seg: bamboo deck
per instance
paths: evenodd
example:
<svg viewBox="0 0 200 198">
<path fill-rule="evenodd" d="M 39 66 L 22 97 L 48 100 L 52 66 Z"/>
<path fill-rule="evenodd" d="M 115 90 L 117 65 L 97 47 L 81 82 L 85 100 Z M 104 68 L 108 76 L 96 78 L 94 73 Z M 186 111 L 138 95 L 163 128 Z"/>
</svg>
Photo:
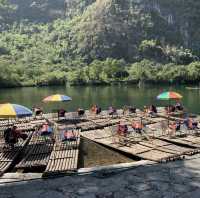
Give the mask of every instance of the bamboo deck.
<svg viewBox="0 0 200 198">
<path fill-rule="evenodd" d="M 106 119 L 90 120 L 90 121 L 77 124 L 76 127 L 81 129 L 81 131 L 86 131 L 90 130 L 99 129 L 109 126 L 117 124 L 121 119 L 116 119 L 108 118 L 110 119 Z"/>
<path fill-rule="evenodd" d="M 174 143 L 184 145 L 190 147 L 195 148 L 200 150 L 200 137 L 195 135 L 188 135 L 184 137 L 159 137 L 159 139 Z"/>
<path fill-rule="evenodd" d="M 163 127 L 162 123 L 167 121 L 168 117 L 164 116 L 150 117 L 146 116 L 143 112 L 139 111 L 136 113 L 123 115 L 122 110 L 118 110 L 116 115 L 108 115 L 108 111 L 104 111 L 99 115 L 95 115 L 86 110 L 86 115 L 79 117 L 76 111 L 67 113 L 65 117 L 58 120 L 57 113 L 44 114 L 43 116 L 33 117 L 9 121 L 7 120 L 0 120 L 0 142 L 3 146 L 3 131 L 13 123 L 20 129 L 29 134 L 29 138 L 25 142 L 19 141 L 14 150 L 4 150 L 0 147 L 0 175 L 7 171 L 11 167 L 16 164 L 16 160 L 20 154 L 22 159 L 15 167 L 16 169 L 31 170 L 35 170 L 35 168 L 42 168 L 44 177 L 60 174 L 68 174 L 76 172 L 78 168 L 78 162 L 80 139 L 80 134 L 84 137 L 119 151 L 127 153 L 140 158 L 157 162 L 166 162 L 171 160 L 182 159 L 186 155 L 191 155 L 200 151 L 200 137 L 191 134 L 186 137 L 169 138 L 167 134 L 163 134 Z M 56 121 L 57 130 L 55 132 L 56 141 L 53 143 L 50 137 L 40 136 L 32 132 L 36 126 L 45 122 L 45 118 L 47 118 L 51 121 Z M 62 142 L 60 132 L 66 128 L 74 128 L 76 135 L 76 140 Z M 127 137 L 123 137 L 116 134 L 116 125 L 121 121 L 128 125 L 130 133 Z M 134 133 L 130 125 L 133 121 L 142 121 L 145 133 L 141 134 Z M 174 120 L 174 118 L 169 117 L 170 120 Z"/>
<path fill-rule="evenodd" d="M 102 129 L 105 127 L 111 126 L 115 125 L 121 121 L 125 122 L 125 123 L 129 124 L 133 121 L 139 121 L 142 119 L 143 124 L 146 125 L 147 125 L 163 121 L 167 119 L 157 117 L 153 118 L 147 117 L 138 117 L 138 115 L 136 114 L 132 114 L 128 115 L 123 115 L 123 117 L 117 117 L 119 116 L 113 117 L 104 117 L 92 119 L 88 119 L 88 121 L 78 123 L 73 126 L 82 130 L 80 131 L 85 131 L 97 129 Z"/>
<path fill-rule="evenodd" d="M 40 136 L 36 134 L 34 134 L 31 139 L 24 153 L 24 157 L 23 158 L 16 167 L 18 169 L 31 169 L 36 168 L 34 167 L 40 168 L 44 167 L 45 168 L 48 162 L 51 152 L 53 148 L 53 143 L 50 137 Z"/>
<path fill-rule="evenodd" d="M 60 135 L 57 135 L 56 139 L 56 143 L 55 143 L 48 162 L 46 169 L 43 175 L 44 177 L 61 174 L 72 173 L 76 172 L 78 168 L 78 161 L 79 149 L 80 139 L 80 135 L 79 131 L 75 131 L 76 140 L 74 141 L 66 141 L 62 142 L 60 138 Z"/>
<path fill-rule="evenodd" d="M 183 159 L 185 154 L 191 155 L 189 154 L 194 154 L 194 149 L 178 146 L 174 144 L 159 140 L 154 139 L 154 140 L 148 139 L 150 140 L 144 140 L 145 138 L 139 135 L 135 137 L 135 135 L 129 135 L 129 137 L 124 138 L 114 135 L 113 134 L 112 130 L 109 129 L 111 128 L 106 128 L 103 130 L 94 130 L 86 132 L 82 132 L 81 135 L 84 137 L 96 142 L 110 147 L 133 155 L 143 159 L 159 162 L 164 162 L 177 159 Z"/>
<path fill-rule="evenodd" d="M 16 124 L 15 127 L 16 125 L 18 129 L 24 132 L 33 132 L 35 130 L 35 126 L 34 125 L 30 123 L 25 123 L 27 124 Z M 8 128 L 10 126 L 0 126 L 0 138 L 3 138 L 4 130 Z"/>
<path fill-rule="evenodd" d="M 30 140 L 32 133 L 28 133 L 28 139 L 27 137 L 26 141 L 19 140 L 19 142 L 15 145 L 14 149 L 12 149 L 4 146 L 8 146 L 4 143 L 4 141 L 2 138 L 0 141 L 1 148 L 0 149 L 0 176 L 6 172 L 13 164 L 14 166 L 15 161 L 17 158 L 22 152 L 29 140 Z"/>
</svg>

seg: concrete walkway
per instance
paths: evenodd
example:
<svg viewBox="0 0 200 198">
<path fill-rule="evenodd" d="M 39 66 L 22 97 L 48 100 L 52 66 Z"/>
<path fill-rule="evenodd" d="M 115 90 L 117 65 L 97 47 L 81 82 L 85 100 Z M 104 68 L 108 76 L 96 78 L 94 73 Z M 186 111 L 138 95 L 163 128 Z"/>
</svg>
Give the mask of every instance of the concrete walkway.
<svg viewBox="0 0 200 198">
<path fill-rule="evenodd" d="M 115 172 L 97 172 L 90 175 L 74 176 L 67 176 L 59 178 L 42 180 L 40 179 L 27 182 L 20 182 L 0 185 L 0 198 L 77 198 L 135 198 L 133 197 L 142 198 L 148 197 L 155 198 L 178 198 L 176 197 L 185 198 L 200 198 L 200 155 L 196 155 L 182 161 L 178 161 L 166 164 L 161 164 L 141 165 L 125 171 Z"/>
</svg>

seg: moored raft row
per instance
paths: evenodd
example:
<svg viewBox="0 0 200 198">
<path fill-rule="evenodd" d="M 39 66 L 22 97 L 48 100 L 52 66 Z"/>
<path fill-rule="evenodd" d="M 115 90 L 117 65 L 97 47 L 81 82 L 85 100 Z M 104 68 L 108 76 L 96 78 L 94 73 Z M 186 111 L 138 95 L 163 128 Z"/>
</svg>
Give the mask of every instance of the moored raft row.
<svg viewBox="0 0 200 198">
<path fill-rule="evenodd" d="M 88 120 L 88 121 L 78 123 L 73 127 L 79 128 L 82 130 L 80 131 L 85 131 L 97 129 L 102 129 L 102 128 L 110 126 L 115 125 L 121 121 L 128 123 L 132 122 L 133 121 L 142 121 L 143 124 L 146 125 L 159 122 L 166 119 L 162 118 L 156 117 L 155 118 L 147 117 L 141 117 L 141 114 L 140 117 L 136 114 L 132 114 L 130 115 L 123 115 L 123 117 L 112 117 L 93 119 Z"/>
<path fill-rule="evenodd" d="M 117 113 L 113 115 L 109 115 L 108 110 L 104 110 L 99 114 L 95 115 L 97 114 L 92 113 L 88 110 L 86 110 L 84 115 L 78 115 L 78 112 L 67 112 L 65 113 L 65 117 L 60 118 L 62 119 L 69 120 L 69 121 L 78 120 L 84 121 L 85 120 L 91 120 L 111 118 L 118 117 L 123 117 L 123 110 L 121 109 L 117 109 Z M 0 119 L 0 126 L 9 126 L 13 124 L 14 124 L 33 123 L 39 121 L 37 122 L 41 122 L 45 119 L 56 121 L 58 120 L 58 113 L 46 113 L 39 116 L 34 116 L 22 118 L 12 119 Z M 134 113 L 129 113 L 125 115 L 127 115 L 132 116 L 130 115 L 134 115 Z M 138 109 L 137 112 L 140 112 Z"/>
<path fill-rule="evenodd" d="M 76 127 L 81 129 L 81 131 L 86 131 L 90 130 L 103 128 L 109 126 L 119 123 L 121 119 L 116 119 L 110 118 L 108 119 L 104 119 L 92 120 L 85 122 L 77 124 Z"/>
<path fill-rule="evenodd" d="M 127 153 L 131 154 L 140 158 L 158 162 L 165 162 L 171 160 L 179 159 L 184 158 L 184 155 L 189 154 L 193 154 L 194 149 L 182 147 L 162 141 L 158 140 L 152 140 L 147 138 L 141 137 L 136 137 L 135 139 L 134 135 L 129 135 L 129 137 L 120 137 L 113 133 L 110 129 L 111 128 L 106 128 L 103 130 L 95 130 L 81 133 L 82 136 L 96 142 Z"/>
<path fill-rule="evenodd" d="M 191 155 L 196 153 L 197 151 L 197 150 L 193 148 L 185 147 L 173 144 L 174 143 L 170 143 L 162 140 L 156 139 L 154 139 L 150 141 L 143 141 L 139 143 L 139 144 L 150 147 L 151 148 L 153 148 L 157 150 L 166 152 L 179 155 Z"/>
<path fill-rule="evenodd" d="M 192 134 L 194 135 L 188 135 L 184 137 L 170 137 L 162 136 L 164 137 L 159 137 L 159 139 L 164 140 L 168 142 L 171 142 L 177 144 L 184 145 L 189 147 L 196 148 L 197 150 L 199 149 L 200 151 L 200 137 L 198 135 Z"/>
<path fill-rule="evenodd" d="M 42 168 L 44 171 L 43 177 L 59 174 L 76 172 L 78 168 L 78 161 L 80 138 L 80 130 L 82 136 L 91 140 L 119 151 L 125 152 L 137 157 L 157 162 L 164 162 L 177 159 L 182 159 L 186 155 L 190 155 L 199 152 L 200 144 L 200 137 L 198 140 L 193 138 L 194 136 L 189 135 L 186 139 L 179 137 L 174 142 L 170 142 L 171 138 L 167 138 L 167 135 L 162 133 L 162 122 L 169 123 L 165 117 L 161 116 L 151 117 L 138 110 L 137 113 L 123 115 L 122 110 L 119 110 L 116 115 L 108 115 L 108 111 L 104 111 L 99 115 L 94 115 L 87 111 L 85 116 L 78 116 L 77 112 L 68 112 L 65 117 L 58 119 L 56 114 L 48 114 L 43 117 L 31 118 L 28 122 L 25 120 L 18 120 L 16 124 L 20 130 L 30 130 L 29 134 L 39 125 L 45 122 L 45 117 L 51 121 L 55 121 L 58 131 L 56 129 L 55 133 L 56 139 L 54 144 L 49 137 L 40 136 L 34 133 L 26 147 L 27 141 L 22 146 L 25 152 L 18 152 L 16 144 L 16 150 L 5 152 L 5 154 L 0 153 L 0 170 L 7 171 L 10 166 L 15 164 L 15 155 L 19 156 L 21 153 L 21 160 L 16 166 L 17 169 L 30 170 L 35 170 L 35 168 Z M 123 137 L 116 134 L 116 127 L 119 122 L 129 125 L 128 126 L 130 133 L 127 137 Z M 66 128 L 75 130 L 76 139 L 74 140 L 62 141 L 61 134 Z M 134 132 L 130 125 L 135 121 L 139 122 L 141 121 L 144 126 L 144 131 L 142 135 Z M 6 120 L 0 122 L 5 122 L 0 128 L 0 134 L 3 135 L 3 129 L 10 125 L 6 125 L 6 121 Z M 187 145 L 179 145 L 180 141 L 187 143 Z"/>
</svg>

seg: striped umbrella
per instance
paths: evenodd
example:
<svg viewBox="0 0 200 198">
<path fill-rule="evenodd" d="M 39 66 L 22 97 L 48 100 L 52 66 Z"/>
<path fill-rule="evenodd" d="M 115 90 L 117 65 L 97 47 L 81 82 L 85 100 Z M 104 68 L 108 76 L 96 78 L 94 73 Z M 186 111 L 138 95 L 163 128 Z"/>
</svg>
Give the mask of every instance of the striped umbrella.
<svg viewBox="0 0 200 198">
<path fill-rule="evenodd" d="M 47 97 L 43 99 L 43 102 L 61 102 L 64 101 L 62 102 L 67 101 L 71 101 L 72 100 L 69 96 L 57 94 L 53 95 Z"/>
<path fill-rule="evenodd" d="M 169 103 L 171 99 L 181 99 L 182 97 L 179 93 L 173 92 L 169 91 L 171 92 L 164 92 L 158 95 L 157 98 L 157 99 L 162 100 L 169 100 Z M 169 113 L 168 115 L 168 126 L 169 124 Z"/>
<path fill-rule="evenodd" d="M 157 98 L 157 99 L 162 100 L 178 99 L 180 99 L 183 97 L 178 93 L 176 92 L 170 92 L 172 91 L 168 92 L 164 92 L 158 95 Z"/>
<path fill-rule="evenodd" d="M 0 117 L 5 118 L 12 118 L 21 117 L 30 116 L 32 115 L 32 111 L 29 109 L 21 105 L 8 103 L 4 103 L 6 104 L 0 104 Z"/>
</svg>

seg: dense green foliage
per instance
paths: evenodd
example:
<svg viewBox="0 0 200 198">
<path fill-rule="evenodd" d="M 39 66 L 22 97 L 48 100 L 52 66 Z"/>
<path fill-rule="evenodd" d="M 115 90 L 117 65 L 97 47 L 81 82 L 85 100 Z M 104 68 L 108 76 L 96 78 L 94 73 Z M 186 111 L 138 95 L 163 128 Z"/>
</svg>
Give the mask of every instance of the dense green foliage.
<svg viewBox="0 0 200 198">
<path fill-rule="evenodd" d="M 198 82 L 200 78 L 199 72 L 200 68 L 198 46 L 192 48 L 187 42 L 194 43 L 189 37 L 186 43 L 185 38 L 186 33 L 182 34 L 177 28 L 167 21 L 165 17 L 155 10 L 151 9 L 149 10 L 138 8 L 138 4 L 131 0 L 97 0 L 96 2 L 88 0 L 88 2 L 84 1 L 76 6 L 80 11 L 66 19 L 58 19 L 46 24 L 23 22 L 19 23 L 15 22 L 8 29 L 0 32 L 0 67 L 2 72 L 0 74 L 0 86 L 17 86 L 48 85 L 63 84 L 67 82 L 71 84 L 93 84 L 119 82 L 137 82 L 141 81 L 145 82 L 176 82 L 181 83 L 186 82 Z M 182 5 L 182 11 L 178 10 L 180 14 L 185 10 L 184 17 L 192 21 L 191 25 L 197 25 L 199 14 L 198 10 L 194 8 L 194 4 L 186 4 L 194 10 L 196 18 L 192 19 L 185 6 L 179 0 L 175 0 L 173 4 Z M 9 11 L 10 5 L 4 0 L 0 0 L 0 10 Z M 164 7 L 169 8 L 169 4 L 165 0 L 160 1 L 160 9 Z M 196 33 L 187 31 L 187 34 L 191 33 L 197 39 Z M 90 5 L 84 12 L 83 11 L 86 5 Z M 172 12 L 175 9 L 171 7 Z M 200 5 L 195 3 L 197 7 Z"/>
</svg>

